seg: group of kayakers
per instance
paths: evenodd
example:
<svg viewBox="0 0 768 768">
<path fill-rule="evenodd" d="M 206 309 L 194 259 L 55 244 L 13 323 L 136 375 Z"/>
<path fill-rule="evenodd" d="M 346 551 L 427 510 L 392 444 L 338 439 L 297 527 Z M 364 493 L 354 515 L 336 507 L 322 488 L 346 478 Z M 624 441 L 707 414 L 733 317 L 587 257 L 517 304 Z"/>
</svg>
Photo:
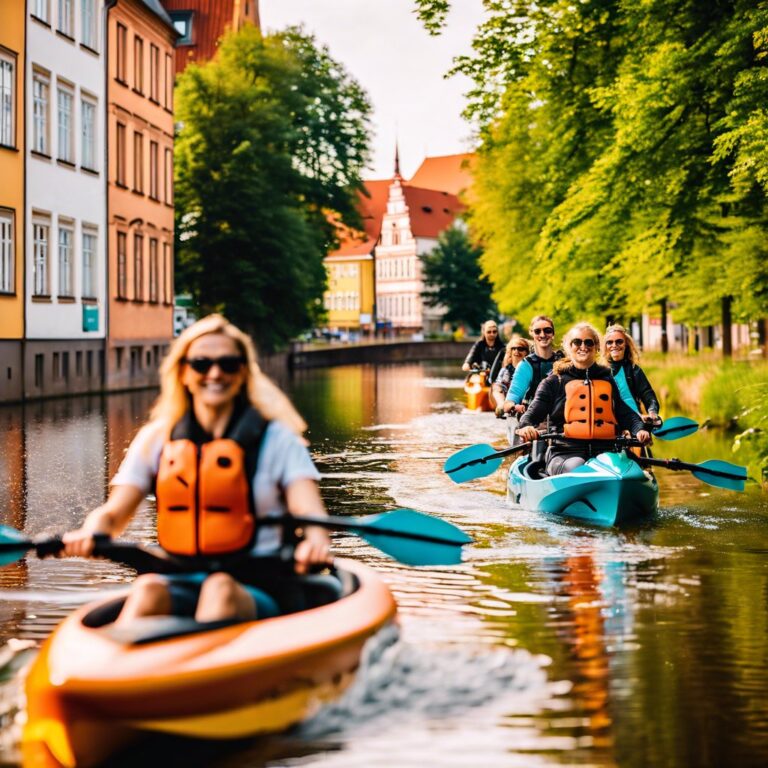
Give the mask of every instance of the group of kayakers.
<svg viewBox="0 0 768 768">
<path fill-rule="evenodd" d="M 464 371 L 488 359 L 494 349 L 497 359 L 489 365 L 493 374 L 491 395 L 494 399 L 496 416 L 520 420 L 512 432 L 512 443 L 537 441 L 541 428 L 562 434 L 565 440 L 550 442 L 544 457 L 546 472 L 553 475 L 568 472 L 605 450 L 622 434 L 630 435 L 642 445 L 650 443 L 652 426 L 659 423 L 659 407 L 658 398 L 638 362 L 639 356 L 635 342 L 623 326 L 616 324 L 607 327 L 602 343 L 599 332 L 589 323 L 577 323 L 563 337 L 561 349 L 555 349 L 555 323 L 547 315 L 536 315 L 530 323 L 528 340 L 514 333 L 503 352 L 496 323 L 490 319 L 483 325 L 481 338 L 472 348 L 463 365 Z"/>
</svg>

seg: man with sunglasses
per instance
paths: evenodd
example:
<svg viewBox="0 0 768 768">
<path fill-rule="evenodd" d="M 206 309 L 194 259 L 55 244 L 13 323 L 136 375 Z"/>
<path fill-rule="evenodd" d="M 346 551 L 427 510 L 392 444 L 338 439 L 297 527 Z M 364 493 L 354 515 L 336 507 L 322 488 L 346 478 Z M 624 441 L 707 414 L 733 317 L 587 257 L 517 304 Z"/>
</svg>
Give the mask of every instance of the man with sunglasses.
<svg viewBox="0 0 768 768">
<path fill-rule="evenodd" d="M 552 442 L 547 449 L 545 459 L 547 474 L 553 475 L 571 472 L 599 453 L 612 450 L 616 439 L 622 432 L 627 431 L 643 445 L 650 443 L 651 436 L 639 414 L 632 410 L 623 400 L 609 368 L 595 363 L 601 342 L 598 333 L 589 323 L 580 323 L 569 330 L 563 341 L 563 348 L 568 358 L 556 362 L 552 374 L 539 387 L 533 400 L 521 419 L 517 435 L 526 442 L 536 441 L 539 436 L 537 426 L 545 420 L 549 420 L 551 430 L 561 432 L 567 440 Z"/>
<path fill-rule="evenodd" d="M 540 315 L 533 318 L 530 324 L 529 330 L 533 341 L 534 351 L 525 358 L 516 369 L 503 406 L 504 413 L 512 412 L 520 414 L 525 412 L 527 403 L 531 401 L 540 383 L 551 373 L 554 363 L 563 357 L 563 352 L 554 349 L 554 341 L 555 327 L 551 317 Z"/>
<path fill-rule="evenodd" d="M 491 368 L 498 355 L 504 353 L 504 345 L 500 338 L 497 323 L 493 320 L 487 320 L 481 327 L 481 338 L 473 344 L 462 366 L 462 370 L 466 372 L 473 368 Z"/>
</svg>

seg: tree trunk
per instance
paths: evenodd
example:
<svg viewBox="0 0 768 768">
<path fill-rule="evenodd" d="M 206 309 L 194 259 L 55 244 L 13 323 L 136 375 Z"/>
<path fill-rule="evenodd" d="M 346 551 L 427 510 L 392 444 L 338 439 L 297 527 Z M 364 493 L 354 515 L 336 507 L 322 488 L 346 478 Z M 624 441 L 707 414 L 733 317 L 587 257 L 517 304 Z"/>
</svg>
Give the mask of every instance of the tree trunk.
<svg viewBox="0 0 768 768">
<path fill-rule="evenodd" d="M 723 343 L 723 357 L 727 358 L 731 358 L 733 354 L 732 345 L 732 323 L 731 310 L 733 297 L 731 296 L 724 296 L 721 301 L 722 345 Z"/>
<path fill-rule="evenodd" d="M 762 318 L 757 321 L 758 337 L 758 343 L 763 357 L 768 357 L 768 318 Z"/>
<path fill-rule="evenodd" d="M 667 333 L 667 299 L 663 299 L 659 302 L 661 311 L 661 349 L 662 353 L 667 354 L 669 350 L 669 345 Z"/>
</svg>

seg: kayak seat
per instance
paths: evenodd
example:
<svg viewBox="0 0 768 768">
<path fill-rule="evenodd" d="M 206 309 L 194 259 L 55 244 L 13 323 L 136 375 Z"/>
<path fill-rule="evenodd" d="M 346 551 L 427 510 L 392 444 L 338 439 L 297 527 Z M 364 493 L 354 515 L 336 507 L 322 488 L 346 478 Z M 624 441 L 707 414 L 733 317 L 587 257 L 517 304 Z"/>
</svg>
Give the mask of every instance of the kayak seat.
<svg viewBox="0 0 768 768">
<path fill-rule="evenodd" d="M 525 467 L 526 474 L 532 479 L 540 479 L 546 476 L 546 466 L 544 460 L 530 461 Z"/>
<path fill-rule="evenodd" d="M 347 593 L 338 572 L 327 572 L 329 573 L 309 574 L 299 577 L 299 583 L 304 594 L 306 607 L 313 608 L 329 604 L 338 600 Z"/>
</svg>

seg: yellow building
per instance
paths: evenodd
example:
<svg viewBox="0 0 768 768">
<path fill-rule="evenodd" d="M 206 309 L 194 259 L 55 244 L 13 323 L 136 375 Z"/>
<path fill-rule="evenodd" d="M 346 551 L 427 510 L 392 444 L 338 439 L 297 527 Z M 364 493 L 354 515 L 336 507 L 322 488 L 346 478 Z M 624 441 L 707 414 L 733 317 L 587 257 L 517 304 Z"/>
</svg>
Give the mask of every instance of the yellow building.
<svg viewBox="0 0 768 768">
<path fill-rule="evenodd" d="M 375 271 L 374 252 L 379 239 L 382 218 L 385 208 L 390 180 L 365 181 L 366 194 L 360 194 L 359 208 L 363 224 L 363 231 L 340 228 L 340 247 L 327 255 L 325 262 L 328 278 L 328 288 L 324 297 L 328 328 L 335 331 L 374 331 L 375 313 Z"/>
<path fill-rule="evenodd" d="M 22 2 L 0 2 L 0 358 L 3 362 L 0 378 L 0 400 L 20 399 L 22 392 L 22 341 L 24 334 L 23 246 L 24 216 L 24 93 L 26 4 Z"/>
</svg>

